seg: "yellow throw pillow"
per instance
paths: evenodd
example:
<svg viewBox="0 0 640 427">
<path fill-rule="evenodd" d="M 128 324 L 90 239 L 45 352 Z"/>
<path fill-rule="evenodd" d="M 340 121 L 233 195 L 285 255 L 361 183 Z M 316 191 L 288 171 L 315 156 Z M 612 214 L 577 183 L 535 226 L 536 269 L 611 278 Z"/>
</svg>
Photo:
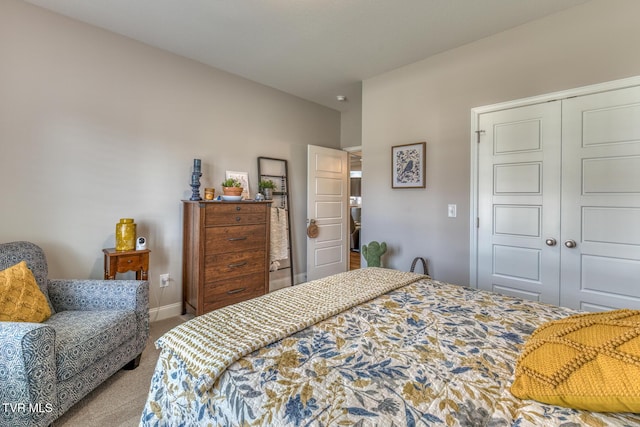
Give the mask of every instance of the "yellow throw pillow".
<svg viewBox="0 0 640 427">
<path fill-rule="evenodd" d="M 29 322 L 39 323 L 45 321 L 52 315 L 46 298 L 38 286 L 32 273 L 25 261 L 19 263 L 0 272 L 0 321 Z"/>
<path fill-rule="evenodd" d="M 514 383 L 511 388 L 512 395 L 522 399 L 531 399 L 555 405 L 600 412 L 640 412 L 640 311 L 623 309 L 606 312 L 581 314 L 543 324 L 535 331 L 527 342 L 517 364 Z"/>
</svg>

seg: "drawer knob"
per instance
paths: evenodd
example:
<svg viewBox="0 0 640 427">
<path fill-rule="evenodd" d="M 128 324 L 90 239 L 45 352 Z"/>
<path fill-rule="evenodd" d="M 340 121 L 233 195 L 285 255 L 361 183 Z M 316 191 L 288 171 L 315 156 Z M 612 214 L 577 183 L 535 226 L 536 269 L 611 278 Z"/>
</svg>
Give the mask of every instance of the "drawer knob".
<svg viewBox="0 0 640 427">
<path fill-rule="evenodd" d="M 240 206 L 236 206 L 236 211 L 240 211 L 241 209 L 241 207 Z"/>
<path fill-rule="evenodd" d="M 132 260 L 129 260 L 126 262 L 131 263 L 132 263 Z"/>
<path fill-rule="evenodd" d="M 241 219 L 241 217 L 239 216 L 238 217 L 237 215 L 236 220 L 238 223 Z"/>
<path fill-rule="evenodd" d="M 239 241 L 246 240 L 247 238 L 245 235 L 244 237 L 240 237 L 228 238 L 228 241 Z"/>
<path fill-rule="evenodd" d="M 227 292 L 227 294 L 231 295 L 234 294 L 239 293 L 245 290 L 246 288 L 242 287 L 244 288 L 240 288 L 232 290 Z"/>
</svg>

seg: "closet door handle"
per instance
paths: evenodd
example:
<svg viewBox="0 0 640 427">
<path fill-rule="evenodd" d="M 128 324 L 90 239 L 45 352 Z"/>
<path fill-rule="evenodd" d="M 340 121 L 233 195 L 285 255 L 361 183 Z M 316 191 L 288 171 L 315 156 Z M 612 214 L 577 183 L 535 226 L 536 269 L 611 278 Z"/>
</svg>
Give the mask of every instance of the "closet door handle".
<svg viewBox="0 0 640 427">
<path fill-rule="evenodd" d="M 557 243 L 556 239 L 552 238 L 549 238 L 545 240 L 546 245 L 551 246 L 555 246 Z"/>
<path fill-rule="evenodd" d="M 577 245 L 575 241 L 573 240 L 568 240 L 564 242 L 564 245 L 568 248 L 575 248 Z"/>
<path fill-rule="evenodd" d="M 245 236 L 243 237 L 239 237 L 229 238 L 226 240 L 231 241 L 240 241 L 245 240 L 248 238 Z"/>
</svg>

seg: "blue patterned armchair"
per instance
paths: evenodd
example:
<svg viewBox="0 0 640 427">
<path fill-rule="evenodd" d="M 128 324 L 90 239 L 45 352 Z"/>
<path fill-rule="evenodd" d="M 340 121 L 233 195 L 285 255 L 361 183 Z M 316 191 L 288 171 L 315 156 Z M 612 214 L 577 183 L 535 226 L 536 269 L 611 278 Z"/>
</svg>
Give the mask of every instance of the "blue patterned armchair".
<svg viewBox="0 0 640 427">
<path fill-rule="evenodd" d="M 33 273 L 40 288 L 48 298 L 52 311 L 51 317 L 43 323 L 0 322 L 0 426 L 47 426 L 92 390 L 123 367 L 131 369 L 137 367 L 149 334 L 148 282 L 131 280 L 106 281 L 102 280 L 49 280 L 45 255 L 40 247 L 28 242 L 0 243 L 0 271 L 25 260 Z"/>
</svg>

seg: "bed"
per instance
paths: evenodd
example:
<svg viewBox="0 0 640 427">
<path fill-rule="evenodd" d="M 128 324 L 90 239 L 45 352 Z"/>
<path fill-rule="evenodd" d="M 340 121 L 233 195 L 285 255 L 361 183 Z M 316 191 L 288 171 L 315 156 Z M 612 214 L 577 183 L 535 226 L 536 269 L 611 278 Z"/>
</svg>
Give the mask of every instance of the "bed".
<svg viewBox="0 0 640 427">
<path fill-rule="evenodd" d="M 516 361 L 528 336 L 542 323 L 575 314 L 572 310 L 509 297 L 436 281 L 426 276 L 387 269 L 365 268 L 285 289 L 195 318 L 168 332 L 155 343 L 161 350 L 141 419 L 141 426 L 197 425 L 318 426 L 348 425 L 359 426 L 439 426 L 530 426 L 553 425 L 623 426 L 640 425 L 640 415 L 628 413 L 603 413 L 582 411 L 515 398 L 510 392 Z"/>
</svg>

